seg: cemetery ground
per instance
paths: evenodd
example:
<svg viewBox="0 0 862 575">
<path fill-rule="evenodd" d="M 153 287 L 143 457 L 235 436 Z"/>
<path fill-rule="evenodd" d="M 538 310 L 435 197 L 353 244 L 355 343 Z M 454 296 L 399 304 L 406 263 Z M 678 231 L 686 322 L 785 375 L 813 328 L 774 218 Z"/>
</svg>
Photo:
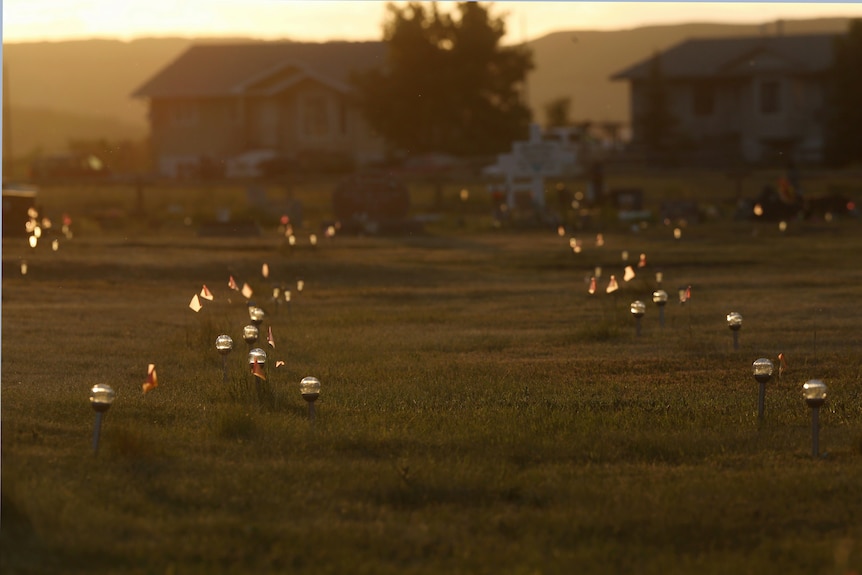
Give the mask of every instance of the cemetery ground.
<svg viewBox="0 0 862 575">
<path fill-rule="evenodd" d="M 596 221 L 590 229 L 494 229 L 484 205 L 447 216 L 411 236 L 307 238 L 327 207 L 307 202 L 306 224 L 291 247 L 275 224 L 251 238 L 198 237 L 181 214 L 211 209 L 223 199 L 200 203 L 200 190 L 164 199 L 163 225 L 156 229 L 132 216 L 104 229 L 78 214 L 86 202 L 108 202 L 107 191 L 46 190 L 43 204 L 73 214 L 74 237 L 51 249 L 49 235 L 31 249 L 25 238 L 4 238 L 2 301 L 2 508 L 0 570 L 4 573 L 330 573 L 337 574 L 536 573 L 859 573 L 862 569 L 862 380 L 861 227 L 856 219 L 778 224 L 718 218 L 682 227 L 679 239 L 660 221 L 637 230 Z M 267 311 L 257 346 L 267 351 L 266 381 L 251 377 L 241 330 L 249 321 L 245 296 L 227 286 L 230 277 L 254 290 L 251 299 Z M 812 454 L 811 411 L 802 400 L 801 385 L 811 378 L 825 381 L 830 395 L 820 414 L 819 454 Z M 764 419 L 758 420 L 753 360 L 786 355 L 787 371 L 767 384 Z M 113 386 L 117 398 L 104 418 L 98 455 L 92 451 L 94 413 L 88 404 L 89 388 L 98 382 Z M 322 381 L 313 426 L 298 384 L 307 375 Z M 234 339 L 225 381 L 214 341 L 223 332 Z M 670 294 L 663 329 L 650 295 L 660 286 Z M 744 317 L 737 350 L 724 318 L 734 310 Z M 633 299 L 648 304 L 639 337 L 628 306 Z M 204 284 L 214 293 L 197 314 L 188 305 Z M 143 394 L 148 364 L 156 364 L 158 387 Z M 271 303 L 273 285 L 292 290 L 291 302 Z M 603 270 L 594 296 L 587 289 L 597 266 Z M 676 289 L 690 286 L 691 300 L 679 304 Z M 635 279 L 621 280 L 627 264 L 634 265 Z M 621 289 L 604 292 L 611 273 Z M 572 236 L 582 241 L 580 254 L 569 247 Z M 275 348 L 264 341 L 271 327 Z"/>
</svg>

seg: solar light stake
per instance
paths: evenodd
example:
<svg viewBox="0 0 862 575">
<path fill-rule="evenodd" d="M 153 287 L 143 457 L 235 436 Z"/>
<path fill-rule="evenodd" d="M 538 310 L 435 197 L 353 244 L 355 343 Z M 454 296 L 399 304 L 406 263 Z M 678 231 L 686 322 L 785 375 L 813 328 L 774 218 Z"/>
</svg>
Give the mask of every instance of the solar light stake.
<svg viewBox="0 0 862 575">
<path fill-rule="evenodd" d="M 803 386 L 803 396 L 812 413 L 812 455 L 816 458 L 819 454 L 819 408 L 826 402 L 828 387 L 820 380 L 813 379 L 806 382 Z"/>
<path fill-rule="evenodd" d="M 664 319 L 664 308 L 666 304 L 668 299 L 668 295 L 666 291 L 660 289 L 653 292 L 652 298 L 654 303 L 658 306 L 659 310 L 659 317 L 660 327 L 663 328 L 665 324 Z"/>
<path fill-rule="evenodd" d="M 733 342 L 734 350 L 738 350 L 738 333 L 741 328 L 743 319 L 741 314 L 737 312 L 732 312 L 727 314 L 726 318 L 729 329 L 733 332 Z"/>
<path fill-rule="evenodd" d="M 758 420 L 762 421 L 764 418 L 766 385 L 770 380 L 773 374 L 774 368 L 772 361 L 766 358 L 759 358 L 752 363 L 754 379 L 759 383 L 758 410 Z"/>
<path fill-rule="evenodd" d="M 249 306 L 248 310 L 251 323 L 258 328 L 262 323 L 265 317 L 265 313 L 262 308 L 255 306 Z"/>
<path fill-rule="evenodd" d="M 227 357 L 233 348 L 233 341 L 231 337 L 223 334 L 217 337 L 215 344 L 216 348 L 223 358 L 223 383 L 227 383 Z"/>
<path fill-rule="evenodd" d="M 259 330 L 257 326 L 253 325 L 246 325 L 243 329 L 243 336 L 244 341 L 248 344 L 250 351 L 254 343 L 258 340 L 259 334 Z"/>
<path fill-rule="evenodd" d="M 314 377 L 304 377 L 300 383 L 300 390 L 303 398 L 308 402 L 309 410 L 309 421 L 313 424 L 315 420 L 314 402 L 318 399 L 320 391 L 320 381 Z"/>
<path fill-rule="evenodd" d="M 644 316 L 646 308 L 645 304 L 641 301 L 637 300 L 630 304 L 630 311 L 632 315 L 636 318 L 636 335 L 639 336 L 641 335 L 641 318 Z"/>
<path fill-rule="evenodd" d="M 109 409 L 115 398 L 115 392 L 111 386 L 103 384 L 96 384 L 91 388 L 90 395 L 90 403 L 96 414 L 93 439 L 93 448 L 94 456 L 98 454 L 101 425 L 104 413 Z"/>
</svg>

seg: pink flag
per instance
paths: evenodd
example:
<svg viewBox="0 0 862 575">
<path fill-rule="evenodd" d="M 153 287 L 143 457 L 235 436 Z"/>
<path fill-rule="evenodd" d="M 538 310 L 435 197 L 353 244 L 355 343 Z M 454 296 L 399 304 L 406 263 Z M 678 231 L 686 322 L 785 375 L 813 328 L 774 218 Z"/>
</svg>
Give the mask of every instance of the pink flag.
<svg viewBox="0 0 862 575">
<path fill-rule="evenodd" d="M 228 287 L 233 290 L 239 291 L 239 288 L 232 275 L 229 278 Z"/>
<path fill-rule="evenodd" d="M 204 284 L 200 293 L 200 297 L 210 301 L 213 301 L 214 297 L 210 290 L 209 290 L 205 284 Z"/>
<path fill-rule="evenodd" d="M 592 295 L 595 294 L 597 287 L 596 283 L 596 279 L 595 277 L 591 277 L 589 286 L 588 291 L 588 293 Z"/>
</svg>

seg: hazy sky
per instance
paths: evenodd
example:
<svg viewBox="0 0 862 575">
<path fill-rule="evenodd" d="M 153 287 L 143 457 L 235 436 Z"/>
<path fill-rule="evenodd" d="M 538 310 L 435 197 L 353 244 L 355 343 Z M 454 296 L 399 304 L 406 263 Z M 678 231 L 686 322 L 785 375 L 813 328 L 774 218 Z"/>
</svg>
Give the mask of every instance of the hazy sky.
<svg viewBox="0 0 862 575">
<path fill-rule="evenodd" d="M 200 0 L 3 0 L 3 42 L 73 39 L 94 37 L 128 39 L 144 36 L 239 36 L 269 39 L 284 38 L 308 41 L 324 41 L 332 39 L 365 40 L 380 40 L 386 2 L 374 1 Z M 557 30 L 629 28 L 644 24 L 695 22 L 762 23 L 776 20 L 828 16 L 862 17 L 862 5 L 858 2 L 830 3 L 804 2 L 789 3 L 781 2 L 558 2 L 494 2 L 494 15 L 507 13 L 508 43 L 533 39 Z M 450 12 L 453 2 L 439 2 L 443 11 Z"/>
</svg>

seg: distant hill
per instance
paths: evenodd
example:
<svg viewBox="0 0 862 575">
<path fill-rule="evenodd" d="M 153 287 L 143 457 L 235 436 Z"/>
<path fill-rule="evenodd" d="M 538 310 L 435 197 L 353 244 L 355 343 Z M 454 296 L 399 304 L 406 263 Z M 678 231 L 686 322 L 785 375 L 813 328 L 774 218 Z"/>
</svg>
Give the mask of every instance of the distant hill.
<svg viewBox="0 0 862 575">
<path fill-rule="evenodd" d="M 145 137 L 147 129 L 145 103 L 129 98 L 132 92 L 196 41 L 179 37 L 128 41 L 97 40 L 30 43 L 4 43 L 3 50 L 11 105 L 12 147 L 16 156 L 32 152 L 36 147 L 48 152 L 63 149 L 67 140 L 104 138 L 110 140 Z M 588 31 L 576 30 L 556 32 L 530 42 L 537 69 L 529 76 L 528 99 L 536 121 L 545 122 L 544 106 L 555 98 L 568 96 L 572 99 L 571 116 L 572 120 L 628 121 L 628 88 L 625 83 L 608 81 L 609 75 L 689 37 L 775 34 L 775 24 L 763 25 L 692 24 L 644 27 L 617 31 Z M 783 21 L 784 34 L 846 31 L 849 19 Z M 240 38 L 206 40 L 206 42 L 254 41 Z"/>
</svg>

